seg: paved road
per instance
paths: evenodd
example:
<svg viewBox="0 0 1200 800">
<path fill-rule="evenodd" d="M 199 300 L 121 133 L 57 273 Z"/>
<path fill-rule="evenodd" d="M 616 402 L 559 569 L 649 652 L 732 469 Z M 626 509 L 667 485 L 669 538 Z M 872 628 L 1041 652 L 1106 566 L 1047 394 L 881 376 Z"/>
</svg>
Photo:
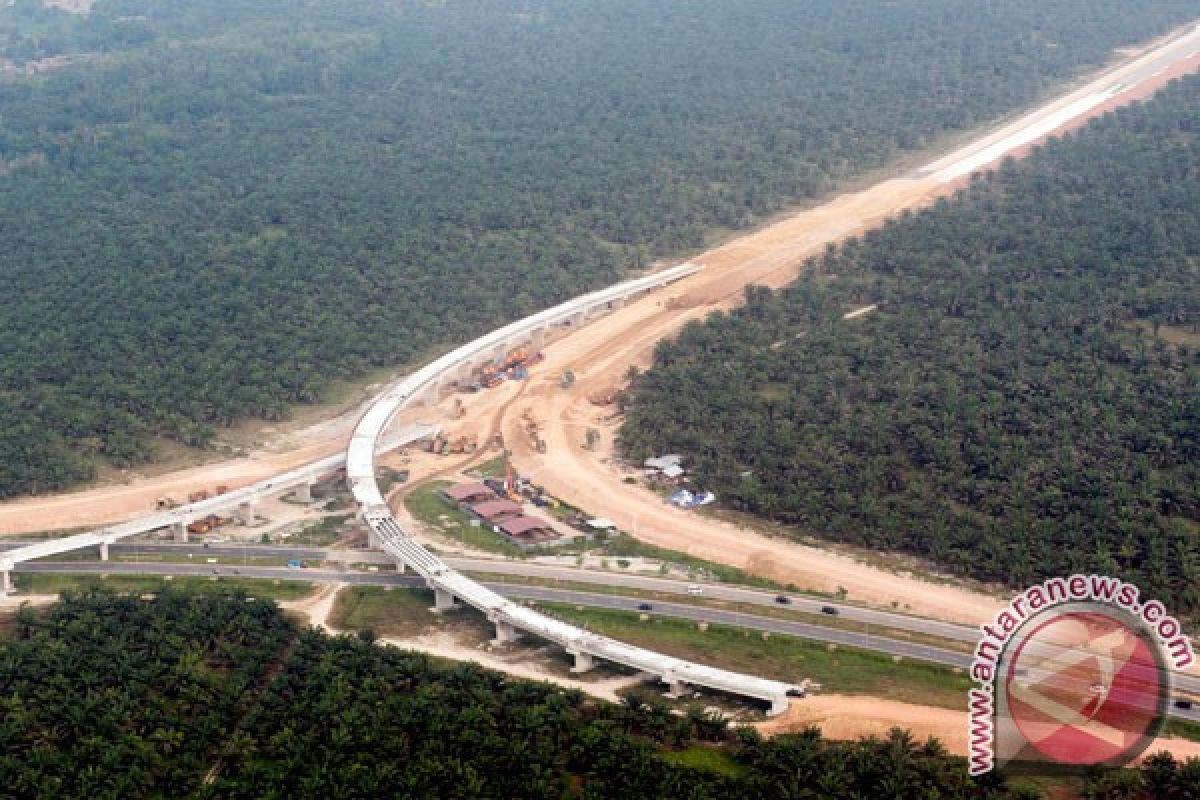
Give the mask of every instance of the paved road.
<svg viewBox="0 0 1200 800">
<path fill-rule="evenodd" d="M 782 634 L 847 646 L 964 669 L 969 667 L 970 655 L 918 643 L 877 636 L 864 632 L 836 629 L 803 622 L 686 604 L 559 588 L 488 582 L 483 585 L 496 592 L 518 599 L 552 602 L 637 612 L 640 605 L 650 602 L 654 614 Z M 301 570 L 276 567 L 196 564 L 113 562 L 39 562 L 20 563 L 18 572 L 133 574 L 234 577 L 301 580 L 313 582 L 339 582 L 356 585 L 380 585 L 424 588 L 424 579 L 415 575 L 310 569 Z M 1177 685 L 1190 692 L 1200 691 L 1200 681 L 1189 676 L 1177 676 Z M 1200 722 L 1200 709 L 1184 710 L 1172 709 L 1173 716 Z"/>
</svg>

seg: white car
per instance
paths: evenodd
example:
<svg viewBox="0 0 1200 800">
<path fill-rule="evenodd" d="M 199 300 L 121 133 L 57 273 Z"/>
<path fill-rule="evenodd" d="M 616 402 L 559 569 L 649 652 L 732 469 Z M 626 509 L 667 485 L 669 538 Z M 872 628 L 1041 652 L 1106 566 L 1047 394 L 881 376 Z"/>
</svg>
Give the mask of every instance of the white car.
<svg viewBox="0 0 1200 800">
<path fill-rule="evenodd" d="M 703 590 L 701 586 L 694 584 L 688 585 L 686 590 L 689 595 L 703 595 Z"/>
</svg>

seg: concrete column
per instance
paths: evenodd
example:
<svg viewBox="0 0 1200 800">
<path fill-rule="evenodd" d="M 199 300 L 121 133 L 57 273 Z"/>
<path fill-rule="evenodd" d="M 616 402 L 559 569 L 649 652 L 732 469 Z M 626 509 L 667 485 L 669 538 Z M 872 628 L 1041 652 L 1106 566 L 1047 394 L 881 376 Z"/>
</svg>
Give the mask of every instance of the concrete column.
<svg viewBox="0 0 1200 800">
<path fill-rule="evenodd" d="M 109 561 L 109 542 L 103 540 L 100 545 L 100 557 L 101 561 Z"/>
<path fill-rule="evenodd" d="M 626 298 L 621 297 L 614 300 L 610 303 L 610 308 L 616 310 L 624 307 L 626 303 Z"/>
<path fill-rule="evenodd" d="M 543 349 L 545 345 L 546 328 L 543 326 L 533 330 L 530 335 L 530 342 L 531 346 L 534 351 L 539 351 Z"/>
<path fill-rule="evenodd" d="M 256 516 L 255 508 L 256 504 L 254 500 L 251 500 L 242 502 L 238 505 L 237 512 L 240 520 L 242 524 L 247 526 L 251 525 L 255 522 Z"/>
<path fill-rule="evenodd" d="M 368 524 L 367 529 L 367 533 L 368 549 L 380 549 L 380 544 L 379 537 L 374 528 Z"/>
<path fill-rule="evenodd" d="M 11 572 L 8 570 L 3 570 L 0 574 L 0 594 L 8 594 L 13 592 L 14 588 L 12 583 Z"/>
<path fill-rule="evenodd" d="M 444 590 L 434 588 L 435 600 L 434 611 L 439 613 L 453 609 L 457 607 L 456 599 L 453 594 Z"/>
<path fill-rule="evenodd" d="M 775 696 L 771 698 L 771 706 L 767 713 L 767 716 L 776 716 L 788 710 L 790 703 L 789 697 L 785 696 Z"/>
<path fill-rule="evenodd" d="M 574 656 L 574 664 L 571 669 L 571 673 L 583 673 L 591 670 L 594 666 L 594 657 L 589 653 L 578 651 L 568 651 L 568 654 Z"/>
<path fill-rule="evenodd" d="M 676 698 L 681 697 L 689 690 L 688 685 L 682 681 L 674 679 L 666 679 L 665 681 L 669 687 L 667 694 L 668 697 Z"/>
<path fill-rule="evenodd" d="M 423 403 L 425 407 L 431 407 L 437 404 L 441 397 L 442 385 L 440 378 L 431 383 L 425 392 Z"/>
<path fill-rule="evenodd" d="M 492 643 L 495 644 L 508 644 L 517 640 L 519 634 L 511 624 L 498 620 L 493 620 L 496 629 L 496 633 Z"/>
<path fill-rule="evenodd" d="M 294 496 L 296 501 L 304 503 L 310 503 L 313 501 L 312 490 L 315 480 L 309 479 L 299 485 L 295 491 Z"/>
<path fill-rule="evenodd" d="M 182 521 L 171 524 L 171 529 L 173 537 L 176 542 L 184 543 L 188 542 L 188 534 L 187 527 L 188 523 L 186 521 Z"/>
</svg>

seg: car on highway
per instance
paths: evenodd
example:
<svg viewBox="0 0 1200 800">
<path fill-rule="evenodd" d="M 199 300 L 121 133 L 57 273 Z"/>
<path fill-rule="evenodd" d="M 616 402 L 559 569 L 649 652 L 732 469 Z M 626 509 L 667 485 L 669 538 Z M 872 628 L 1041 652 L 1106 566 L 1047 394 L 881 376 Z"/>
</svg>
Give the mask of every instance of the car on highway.
<svg viewBox="0 0 1200 800">
<path fill-rule="evenodd" d="M 1193 708 L 1193 701 L 1185 698 L 1176 698 L 1173 703 L 1176 708 L 1183 710 L 1189 710 Z"/>
<path fill-rule="evenodd" d="M 649 603 L 638 603 L 637 609 L 641 611 L 648 611 L 653 610 L 653 606 Z"/>
<path fill-rule="evenodd" d="M 821 607 L 820 612 L 826 614 L 835 616 L 839 614 L 839 610 L 835 607 L 826 605 Z"/>
<path fill-rule="evenodd" d="M 701 586 L 694 584 L 688 585 L 686 590 L 689 595 L 699 595 L 703 594 L 703 590 Z"/>
<path fill-rule="evenodd" d="M 806 696 L 805 691 L 797 687 L 794 687 L 787 690 L 786 693 L 787 697 L 802 698 Z"/>
<path fill-rule="evenodd" d="M 787 596 L 783 595 L 777 595 L 774 599 L 776 603 L 781 604 L 790 604 L 792 599 Z"/>
</svg>

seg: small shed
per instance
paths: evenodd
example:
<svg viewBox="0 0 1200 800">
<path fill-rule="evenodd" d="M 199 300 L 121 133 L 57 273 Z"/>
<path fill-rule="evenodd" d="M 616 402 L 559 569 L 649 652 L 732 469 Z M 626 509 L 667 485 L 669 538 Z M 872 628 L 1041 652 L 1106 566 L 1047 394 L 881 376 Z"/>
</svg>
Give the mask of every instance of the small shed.
<svg viewBox="0 0 1200 800">
<path fill-rule="evenodd" d="M 517 502 L 506 499 L 495 499 L 473 505 L 470 509 L 472 513 L 481 518 L 490 521 L 494 521 L 509 517 L 522 515 L 522 506 Z"/>
<path fill-rule="evenodd" d="M 465 503 L 480 502 L 496 497 L 491 488 L 482 483 L 466 483 L 446 488 L 443 493 L 446 497 L 458 503 Z"/>
<path fill-rule="evenodd" d="M 557 534 L 546 520 L 529 516 L 519 516 L 499 522 L 499 529 L 506 535 L 525 544 L 547 541 L 557 538 Z"/>
</svg>

